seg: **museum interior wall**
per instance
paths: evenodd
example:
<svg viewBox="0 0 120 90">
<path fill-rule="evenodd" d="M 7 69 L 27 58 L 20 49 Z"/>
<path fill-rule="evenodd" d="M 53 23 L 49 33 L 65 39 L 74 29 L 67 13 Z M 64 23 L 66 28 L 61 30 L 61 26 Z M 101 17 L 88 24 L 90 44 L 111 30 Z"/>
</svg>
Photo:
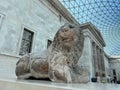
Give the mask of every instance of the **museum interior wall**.
<svg viewBox="0 0 120 90">
<path fill-rule="evenodd" d="M 23 55 L 26 50 L 30 53 L 38 53 L 38 55 L 43 51 L 47 49 L 48 44 L 53 40 L 55 34 L 61 26 L 65 24 L 66 22 L 70 22 L 74 23 L 79 24 L 70 14 L 65 8 L 61 6 L 61 4 L 57 2 L 53 2 L 49 0 L 3 0 L 2 3 L 0 2 L 0 53 L 0 71 L 2 76 L 5 77 L 9 74 L 9 77 L 15 77 L 15 75 L 13 75 L 15 70 L 15 66 L 17 61 L 21 55 Z M 101 77 L 103 73 L 104 74 L 109 75 L 111 71 L 109 70 L 113 69 L 117 69 L 116 70 L 117 75 L 120 74 L 119 64 L 118 61 L 120 60 L 110 59 L 109 61 L 109 57 L 104 52 L 105 43 L 100 33 L 95 26 L 90 23 L 85 23 L 87 24 L 81 24 L 80 26 L 83 30 L 84 38 L 85 36 L 83 52 L 79 61 L 79 64 L 83 67 L 89 69 L 90 78 L 94 77 L 97 72 Z M 28 44 L 29 48 L 27 46 Z"/>
<path fill-rule="evenodd" d="M 26 29 L 32 32 L 33 32 L 34 35 L 33 36 L 32 52 L 41 51 L 41 49 L 46 49 L 47 45 L 47 40 L 49 39 L 51 40 L 58 29 L 63 23 L 67 22 L 68 21 L 61 17 L 62 19 L 60 22 L 59 13 L 55 11 L 55 10 L 50 7 L 48 7 L 41 2 L 37 0 L 29 0 L 23 1 L 25 0 L 17 1 L 12 1 L 4 0 L 0 6 L 0 12 L 4 17 L 3 16 L 2 26 L 0 32 L 2 32 L 0 36 L 1 41 L 0 46 L 1 54 L 9 54 L 15 56 L 19 55 L 19 52 L 22 38 L 24 29 Z"/>
<path fill-rule="evenodd" d="M 24 50 L 30 52 L 28 53 L 33 53 L 38 52 L 38 54 L 46 49 L 47 49 L 48 40 L 52 41 L 55 34 L 61 25 L 62 25 L 70 20 L 74 22 L 74 20 L 73 19 L 69 19 L 69 20 L 63 17 L 60 12 L 55 9 L 55 7 L 52 7 L 50 3 L 46 0 L 23 0 L 17 1 L 19 0 L 14 0 L 8 1 L 10 0 L 5 0 L 1 2 L 0 3 L 0 45 L 0 68 L 1 66 L 0 72 L 4 72 L 6 76 L 8 72 L 11 77 L 14 72 L 16 62 L 21 55 L 19 54 L 25 54 L 21 51 L 22 49 L 24 53 Z M 29 47 L 29 48 L 27 47 L 28 45 Z M 26 47 L 27 49 L 27 50 L 25 49 Z M 5 66 L 8 65 L 8 67 Z M 4 69 L 2 68 L 5 67 Z M 28 37 L 25 37 L 26 36 Z M 9 72 L 10 71 L 12 72 Z"/>
</svg>

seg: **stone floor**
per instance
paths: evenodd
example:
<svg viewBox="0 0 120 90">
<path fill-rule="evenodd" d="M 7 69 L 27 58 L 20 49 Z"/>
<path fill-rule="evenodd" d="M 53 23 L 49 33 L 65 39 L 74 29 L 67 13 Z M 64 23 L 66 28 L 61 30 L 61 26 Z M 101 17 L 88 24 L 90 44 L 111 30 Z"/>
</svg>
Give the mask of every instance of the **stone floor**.
<svg viewBox="0 0 120 90">
<path fill-rule="evenodd" d="M 28 90 L 26 89 L 31 90 L 120 90 L 120 85 L 118 84 L 111 84 L 95 83 L 79 84 L 69 84 L 59 83 L 55 83 L 50 81 L 36 80 L 18 80 L 15 78 L 8 78 L 4 79 L 6 78 L 1 78 L 0 81 L 0 90 Z"/>
<path fill-rule="evenodd" d="M 0 90 L 120 90 L 120 84 L 111 84 L 95 83 L 79 84 L 72 84 L 56 83 L 48 81 L 38 80 L 17 80 L 15 74 L 15 65 L 17 60 L 12 60 L 11 58 L 11 61 L 9 57 L 8 59 L 2 57 L 3 59 L 0 58 Z"/>
</svg>

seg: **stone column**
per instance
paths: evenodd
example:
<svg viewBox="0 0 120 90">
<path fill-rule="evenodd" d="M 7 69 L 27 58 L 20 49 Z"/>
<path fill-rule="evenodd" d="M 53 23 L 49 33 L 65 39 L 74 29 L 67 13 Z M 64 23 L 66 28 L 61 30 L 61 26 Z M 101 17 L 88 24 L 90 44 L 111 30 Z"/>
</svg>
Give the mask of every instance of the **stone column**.
<svg viewBox="0 0 120 90">
<path fill-rule="evenodd" d="M 101 71 L 101 67 L 100 54 L 99 47 L 97 45 L 97 59 L 98 71 L 99 76 L 101 76 L 101 72 L 100 69 Z"/>
<path fill-rule="evenodd" d="M 98 68 L 97 55 L 97 51 L 96 46 L 98 46 L 94 43 L 92 44 L 93 46 L 92 50 L 93 48 L 92 52 L 93 50 L 93 60 L 94 72 L 94 77 L 97 71 L 98 73 Z"/>
<path fill-rule="evenodd" d="M 92 41 L 90 37 L 90 33 L 88 29 L 84 29 L 86 30 L 83 30 L 84 36 L 84 44 L 83 53 L 79 61 L 80 61 L 80 65 L 82 62 L 84 66 L 88 68 L 90 76 L 90 81 L 93 76 L 94 78 L 94 69 L 92 61 L 93 59 L 93 52 L 92 45 Z"/>
<path fill-rule="evenodd" d="M 98 61 L 98 55 L 97 44 L 96 46 L 96 72 L 99 73 Z"/>
<path fill-rule="evenodd" d="M 102 66 L 102 73 L 105 74 L 105 64 L 103 56 L 103 51 L 101 51 L 101 58 L 102 64 L 101 62 Z"/>
<path fill-rule="evenodd" d="M 92 55 L 93 53 L 92 58 L 92 63 L 93 73 L 93 77 L 95 77 L 96 68 L 95 67 L 95 44 L 96 43 L 92 42 Z"/>
<path fill-rule="evenodd" d="M 97 53 L 97 45 L 95 43 L 95 69 L 97 73 L 98 71 L 98 66 Z"/>
<path fill-rule="evenodd" d="M 101 49 L 99 47 L 99 70 L 100 68 L 99 73 L 100 71 L 100 76 L 102 76 L 102 66 L 101 53 Z"/>
<path fill-rule="evenodd" d="M 92 42 L 89 36 L 87 36 L 85 37 L 86 43 L 87 44 L 83 44 L 86 46 L 86 56 L 89 64 L 88 65 L 90 66 L 88 66 L 90 74 L 90 79 L 94 76 L 94 72 L 93 74 L 94 70 L 92 64 L 92 55 L 93 57 L 92 52 Z"/>
<path fill-rule="evenodd" d="M 89 72 L 90 79 L 90 81 L 93 76 L 93 71 L 94 71 L 92 67 L 92 45 L 90 37 L 87 35 L 85 35 L 84 40 L 84 45 L 83 52 L 80 59 L 78 63 L 84 68 L 87 68 Z"/>
</svg>

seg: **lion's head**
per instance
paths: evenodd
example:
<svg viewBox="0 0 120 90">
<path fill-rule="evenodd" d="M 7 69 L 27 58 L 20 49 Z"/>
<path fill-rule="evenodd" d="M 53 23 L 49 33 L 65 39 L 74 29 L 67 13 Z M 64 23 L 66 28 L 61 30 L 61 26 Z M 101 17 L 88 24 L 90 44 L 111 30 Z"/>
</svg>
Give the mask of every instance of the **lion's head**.
<svg viewBox="0 0 120 90">
<path fill-rule="evenodd" d="M 65 55 L 68 59 L 67 58 L 68 64 L 69 62 L 71 66 L 71 64 L 73 65 L 77 63 L 81 55 L 83 48 L 84 41 L 84 37 L 82 31 L 78 25 L 68 23 L 64 25 L 58 30 L 58 31 L 55 36 L 53 43 L 53 51 L 54 49 L 59 51 L 63 53 L 63 55 Z"/>
</svg>

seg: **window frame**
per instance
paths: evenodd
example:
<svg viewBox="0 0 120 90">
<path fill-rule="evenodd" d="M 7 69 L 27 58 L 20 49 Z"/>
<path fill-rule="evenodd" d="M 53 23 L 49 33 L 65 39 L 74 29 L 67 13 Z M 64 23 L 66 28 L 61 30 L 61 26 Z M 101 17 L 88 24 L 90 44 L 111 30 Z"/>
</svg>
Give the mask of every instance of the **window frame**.
<svg viewBox="0 0 120 90">
<path fill-rule="evenodd" d="M 21 56 L 23 54 L 20 54 L 21 46 L 22 44 L 24 31 L 28 31 L 28 32 L 32 33 L 32 38 L 30 44 L 30 49 L 28 53 L 31 53 L 33 51 L 34 41 L 35 32 L 31 29 L 26 27 L 24 27 L 23 26 L 22 31 L 21 35 L 22 33 L 21 38 L 19 48 L 19 52 L 17 53 Z"/>
</svg>

